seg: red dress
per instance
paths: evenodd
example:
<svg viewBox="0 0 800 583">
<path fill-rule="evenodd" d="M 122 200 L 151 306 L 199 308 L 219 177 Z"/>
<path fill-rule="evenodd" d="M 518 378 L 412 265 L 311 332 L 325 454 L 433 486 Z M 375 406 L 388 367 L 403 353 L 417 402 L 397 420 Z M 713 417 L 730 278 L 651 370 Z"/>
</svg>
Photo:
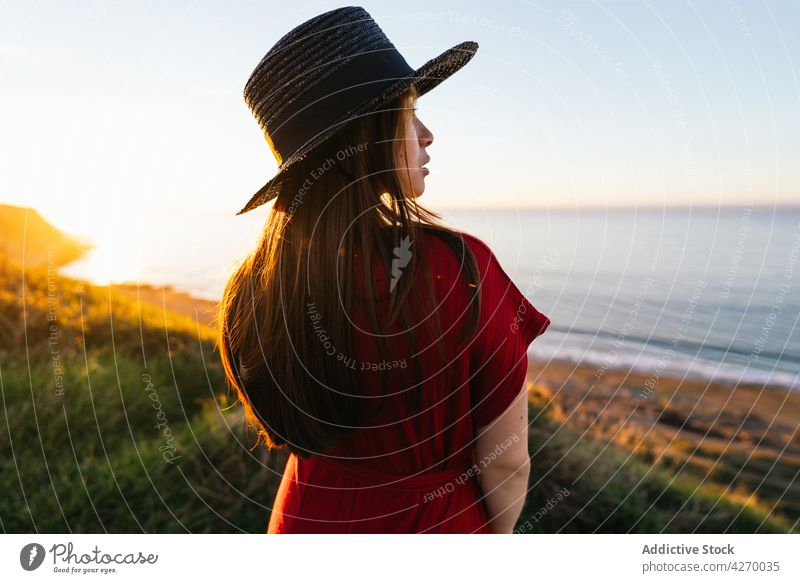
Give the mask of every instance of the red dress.
<svg viewBox="0 0 800 583">
<path fill-rule="evenodd" d="M 509 406 L 524 384 L 528 365 L 527 346 L 550 325 L 550 319 L 538 311 L 525 297 L 501 267 L 491 249 L 477 237 L 461 233 L 477 260 L 483 297 L 477 336 L 466 350 L 447 352 L 448 365 L 455 374 L 455 385 L 444 385 L 443 367 L 434 344 L 442 341 L 448 350 L 455 346 L 470 318 L 470 291 L 458 258 L 444 242 L 430 234 L 412 244 L 412 253 L 426 252 L 433 271 L 443 331 L 441 338 L 420 338 L 418 352 L 424 379 L 422 408 L 410 415 L 405 411 L 401 392 L 408 384 L 391 383 L 400 376 L 389 373 L 390 401 L 379 416 L 364 423 L 367 427 L 349 435 L 329 456 L 312 456 L 306 459 L 290 454 L 269 520 L 267 533 L 490 533 L 478 479 L 481 464 L 474 461 L 475 429 L 487 425 Z M 353 342 L 360 362 L 379 363 L 375 337 L 357 332 Z M 396 366 L 410 366 L 410 355 L 405 343 L 392 344 L 393 335 L 388 338 Z M 359 374 L 366 386 L 382 393 L 380 371 L 365 370 Z M 354 319 L 362 330 L 366 328 L 365 320 L 354 312 Z"/>
</svg>

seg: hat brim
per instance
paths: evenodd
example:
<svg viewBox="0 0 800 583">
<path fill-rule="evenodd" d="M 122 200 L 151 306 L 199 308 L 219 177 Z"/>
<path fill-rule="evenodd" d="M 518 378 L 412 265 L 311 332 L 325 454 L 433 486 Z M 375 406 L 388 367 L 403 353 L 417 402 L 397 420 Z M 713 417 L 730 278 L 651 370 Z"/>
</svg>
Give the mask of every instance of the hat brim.
<svg viewBox="0 0 800 583">
<path fill-rule="evenodd" d="M 332 124 L 324 131 L 313 137 L 281 164 L 276 175 L 257 191 L 243 208 L 235 214 L 239 215 L 245 213 L 272 200 L 277 196 L 286 177 L 286 173 L 290 166 L 307 155 L 334 135 L 350 121 L 381 106 L 406 90 L 412 85 L 416 86 L 418 96 L 422 96 L 460 69 L 471 60 L 478 48 L 478 43 L 471 41 L 465 41 L 451 48 L 432 59 L 411 73 L 399 79 L 373 97 L 352 109 L 349 113 Z"/>
</svg>

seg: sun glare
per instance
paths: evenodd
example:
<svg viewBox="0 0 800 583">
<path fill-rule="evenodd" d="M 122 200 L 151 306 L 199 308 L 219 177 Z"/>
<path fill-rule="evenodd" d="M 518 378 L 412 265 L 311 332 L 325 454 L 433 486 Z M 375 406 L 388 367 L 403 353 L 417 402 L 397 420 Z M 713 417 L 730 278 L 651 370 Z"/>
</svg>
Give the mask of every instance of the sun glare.
<svg viewBox="0 0 800 583">
<path fill-rule="evenodd" d="M 73 262 L 60 270 L 64 275 L 85 278 L 100 285 L 107 285 L 111 283 L 134 282 L 140 282 L 143 277 L 139 255 L 132 240 L 123 236 L 114 229 L 105 229 L 90 238 L 95 247 L 88 251 L 84 257 Z"/>
</svg>

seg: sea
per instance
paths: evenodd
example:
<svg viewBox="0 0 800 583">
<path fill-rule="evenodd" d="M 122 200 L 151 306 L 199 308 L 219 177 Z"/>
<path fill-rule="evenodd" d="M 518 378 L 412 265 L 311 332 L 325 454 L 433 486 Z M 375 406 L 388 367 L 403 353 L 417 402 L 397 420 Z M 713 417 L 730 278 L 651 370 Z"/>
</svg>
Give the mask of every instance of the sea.
<svg viewBox="0 0 800 583">
<path fill-rule="evenodd" d="M 530 354 L 536 358 L 586 364 L 601 370 L 620 369 L 644 372 L 655 380 L 661 376 L 800 388 L 800 206 L 737 206 L 723 207 L 440 210 L 446 224 L 479 237 L 491 246 L 504 268 L 527 298 L 552 321 L 550 328 L 530 345 Z M 80 259 L 60 269 L 63 274 L 99 283 L 133 282 L 169 286 L 207 299 L 218 300 L 234 267 L 256 245 L 265 223 L 266 210 L 239 216 L 189 210 L 178 217 L 150 212 L 112 220 L 100 231 L 93 229 L 95 247 Z"/>
</svg>

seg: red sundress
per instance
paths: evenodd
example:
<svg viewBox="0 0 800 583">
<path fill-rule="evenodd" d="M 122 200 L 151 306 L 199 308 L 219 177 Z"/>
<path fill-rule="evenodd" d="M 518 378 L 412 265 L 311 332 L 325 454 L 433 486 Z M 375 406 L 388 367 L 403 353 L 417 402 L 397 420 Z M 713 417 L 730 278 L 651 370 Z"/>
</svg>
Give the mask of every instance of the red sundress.
<svg viewBox="0 0 800 583">
<path fill-rule="evenodd" d="M 269 520 L 267 533 L 489 533 L 474 456 L 475 430 L 489 424 L 509 406 L 523 386 L 528 366 L 527 347 L 548 328 L 551 320 L 536 309 L 509 278 L 486 243 L 466 233 L 460 233 L 476 258 L 481 279 L 482 304 L 477 337 L 460 355 L 454 348 L 469 320 L 470 291 L 459 259 L 443 241 L 428 233 L 412 244 L 412 253 L 425 252 L 434 275 L 443 331 L 441 338 L 420 338 L 417 355 L 423 374 L 423 407 L 412 415 L 405 412 L 402 391 L 408 385 L 391 382 L 401 377 L 382 371 L 365 370 L 359 373 L 369 391 L 383 391 L 379 375 L 388 373 L 392 400 L 379 416 L 364 423 L 367 427 L 345 438 L 329 456 L 289 456 Z M 361 362 L 380 363 L 374 338 L 365 332 L 354 335 L 355 354 Z M 406 344 L 398 341 L 396 346 L 388 336 L 395 366 L 410 365 L 410 356 Z M 455 385 L 445 387 L 442 366 L 435 344 L 442 342 L 447 349 L 447 365 L 454 373 Z M 353 319 L 362 331 L 368 326 L 354 309 Z"/>
</svg>

